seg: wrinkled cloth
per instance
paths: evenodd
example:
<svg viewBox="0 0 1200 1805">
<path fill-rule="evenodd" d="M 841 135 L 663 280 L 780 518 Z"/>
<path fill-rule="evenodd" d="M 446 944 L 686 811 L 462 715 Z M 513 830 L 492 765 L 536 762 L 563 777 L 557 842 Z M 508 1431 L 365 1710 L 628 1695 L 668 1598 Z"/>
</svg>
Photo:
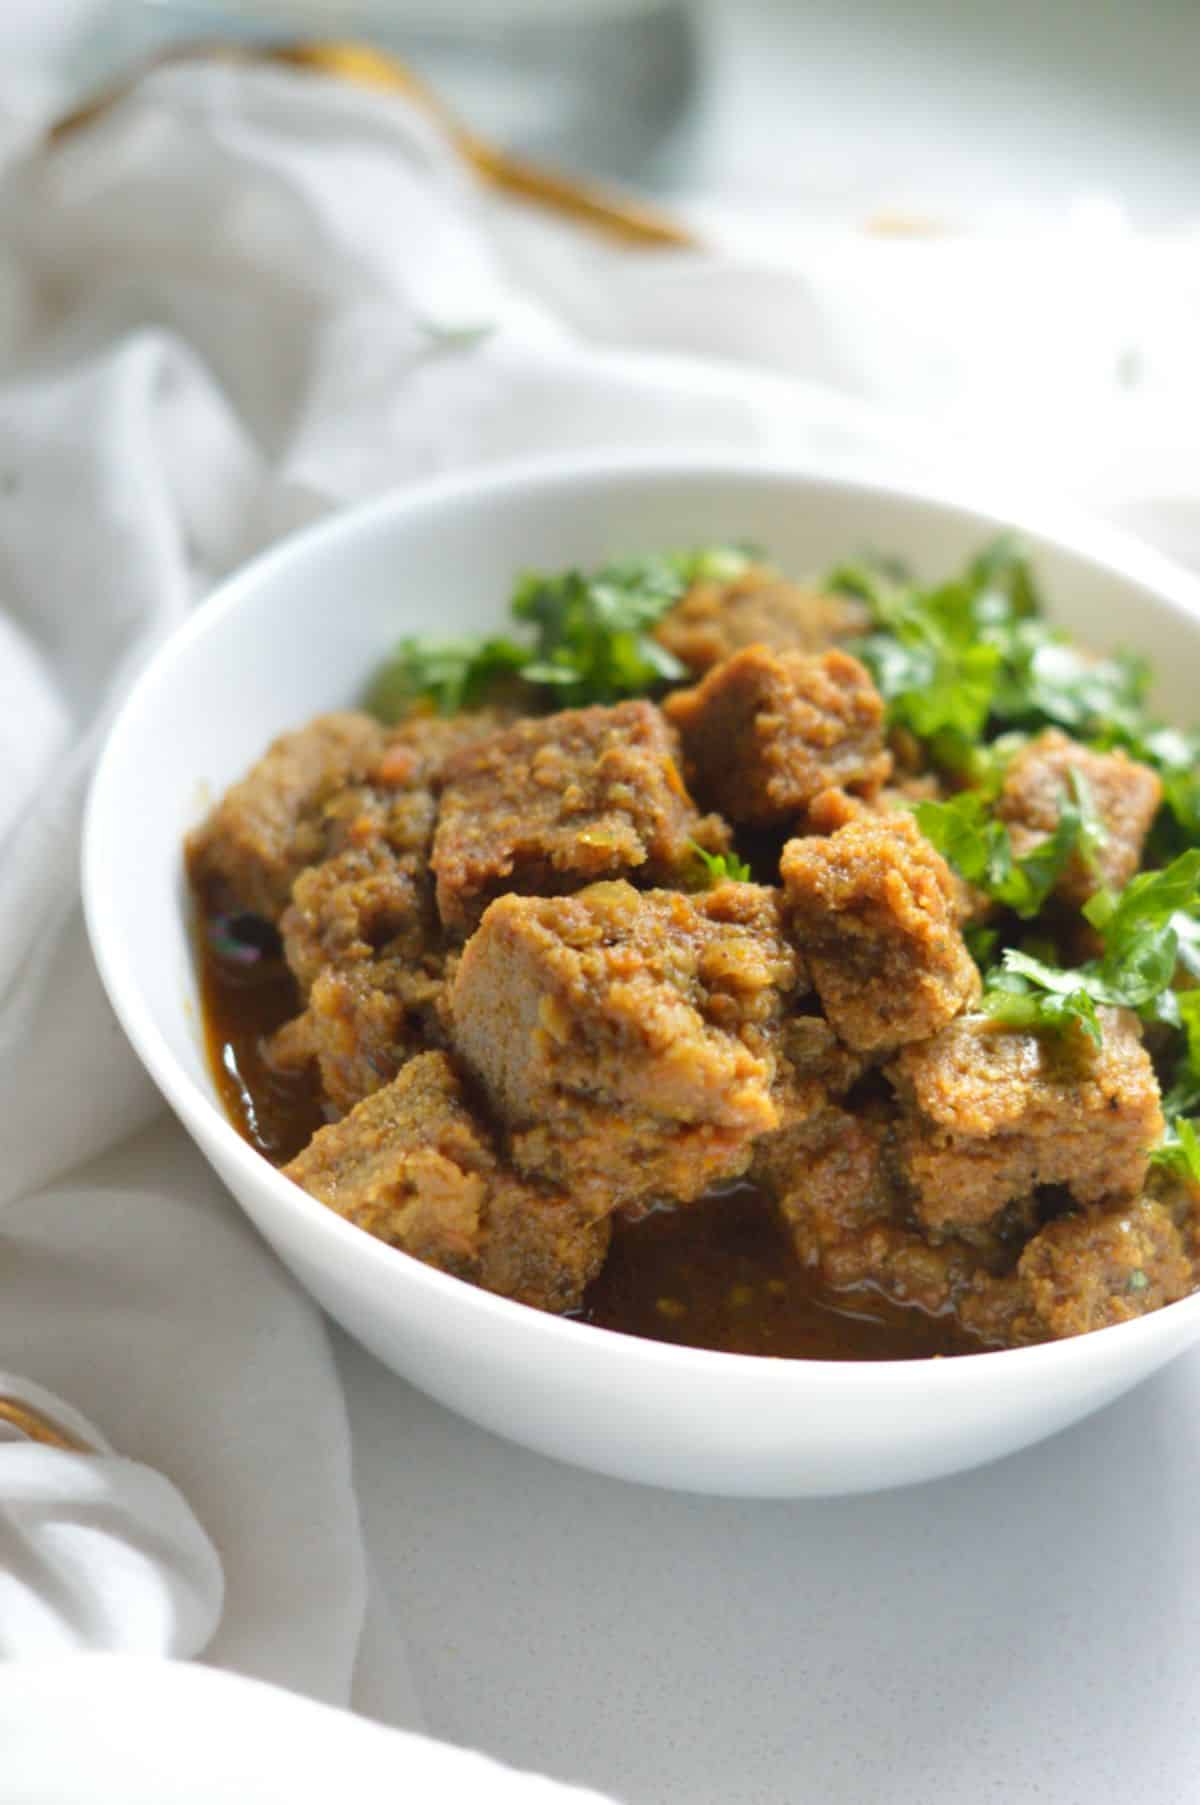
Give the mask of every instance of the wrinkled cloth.
<svg viewBox="0 0 1200 1805">
<path fill-rule="evenodd" d="M 94 1452 L 87 1455 L 47 1447 L 0 1433 L 0 1658 L 61 1655 L 100 1647 L 123 1653 L 189 1657 L 207 1646 L 220 1619 L 224 1576 L 215 1549 L 178 1489 L 153 1469 L 115 1454 L 102 1435 L 70 1406 L 38 1386 L 0 1373 L 0 1395 L 35 1410 Z"/>
<path fill-rule="evenodd" d="M 352 1702 L 364 1634 L 393 1683 L 393 1720 L 420 1722 L 397 1627 L 373 1617 L 342 1401 L 319 1314 L 261 1245 L 177 1129 L 166 1123 L 103 998 L 83 938 L 75 867 L 83 796 L 99 742 L 136 670 L 222 575 L 277 535 L 336 506 L 452 468 L 580 448 L 708 445 L 819 458 L 849 450 L 906 471 L 970 462 L 1083 495 L 1197 559 L 1197 274 L 1188 247 L 1058 246 L 1034 308 L 1018 261 L 994 247 L 800 244 L 776 262 L 734 230 L 728 255 L 628 257 L 483 200 L 429 120 L 393 100 L 293 73 L 212 66 L 158 72 L 99 121 L 53 148 L 13 148 L 0 172 L 0 1184 L 0 1361 L 15 1388 L 48 1387 L 61 1413 L 84 1411 L 100 1457 L 0 1445 L 0 1519 L 21 1541 L 20 1609 L 5 1610 L 3 1652 L 32 1657 L 55 1646 L 189 1655 L 338 1705 Z M 108 1700 L 117 1726 L 148 1671 L 108 1664 L 0 1686 L 0 1721 Z M 299 1704 L 271 1698 L 313 1771 L 374 1734 L 314 1710 L 302 1735 Z M 171 1674 L 150 1681 L 167 1721 L 195 1685 L 232 1737 L 263 1697 Z M 29 1768 L 25 1798 L 70 1796 Z M 387 1763 L 414 1760 L 415 1744 L 388 1743 Z"/>
<path fill-rule="evenodd" d="M 474 1805 L 601 1805 L 600 1795 L 514 1771 L 491 1760 L 300 1699 L 290 1692 L 192 1665 L 96 1655 L 64 1665 L 31 1660 L 0 1684 L 0 1779 L 5 1805 L 69 1805 L 82 1800 L 123 1805 L 249 1805 L 322 1805 L 349 1794 L 357 1805 L 395 1805 L 395 1801 L 469 1801 Z M 62 1746 L 52 1762 L 47 1759 L 45 1737 L 57 1728 Z"/>
<path fill-rule="evenodd" d="M 349 1472 L 344 1411 L 320 1317 L 242 1218 L 191 1144 L 165 1120 L 86 1169 L 0 1212 L 0 1339 L 5 1367 L 24 1369 L 0 1382 L 0 1395 L 14 1395 L 46 1411 L 101 1454 L 77 1455 L 10 1441 L 0 1445 L 0 1649 L 9 1659 L 86 1648 L 208 1656 L 213 1661 L 337 1702 L 345 1701 L 362 1631 L 366 1575 Z"/>
</svg>

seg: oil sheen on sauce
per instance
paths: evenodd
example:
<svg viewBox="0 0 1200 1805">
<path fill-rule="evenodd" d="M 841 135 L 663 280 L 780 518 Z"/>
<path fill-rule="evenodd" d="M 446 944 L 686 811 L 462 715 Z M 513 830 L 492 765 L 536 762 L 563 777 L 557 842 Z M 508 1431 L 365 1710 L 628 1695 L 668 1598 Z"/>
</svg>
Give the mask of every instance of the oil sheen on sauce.
<svg viewBox="0 0 1200 1805">
<path fill-rule="evenodd" d="M 929 1358 L 978 1350 L 953 1321 L 896 1304 L 871 1288 L 832 1294 L 798 1261 L 768 1200 L 752 1185 L 725 1187 L 686 1207 L 656 1209 L 634 1221 L 617 1220 L 607 1263 L 584 1300 L 577 1319 L 606 1329 L 663 1342 L 752 1355 L 849 1361 Z M 283 1165 L 302 1149 L 327 1117 L 314 1073 L 282 1074 L 264 1056 L 264 1041 L 301 1008 L 295 982 L 269 937 L 253 960 L 224 951 L 219 920 L 201 918 L 197 935 L 206 1044 L 215 1083 L 226 1112 L 243 1137 L 273 1164 Z"/>
</svg>

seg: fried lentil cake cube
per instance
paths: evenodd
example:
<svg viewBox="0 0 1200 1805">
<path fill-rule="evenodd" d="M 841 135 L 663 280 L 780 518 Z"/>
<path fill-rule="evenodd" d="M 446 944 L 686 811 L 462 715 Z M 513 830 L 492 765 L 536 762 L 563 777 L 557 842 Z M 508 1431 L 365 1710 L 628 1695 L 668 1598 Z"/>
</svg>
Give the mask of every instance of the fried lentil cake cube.
<svg viewBox="0 0 1200 1805">
<path fill-rule="evenodd" d="M 365 714 L 348 711 L 319 717 L 303 728 L 278 738 L 242 781 L 234 784 L 201 825 L 188 836 L 185 852 L 190 880 L 201 891 L 219 889 L 233 906 L 278 922 L 289 901 L 294 882 L 303 870 L 354 844 L 355 827 L 365 813 L 388 816 L 388 831 L 395 846 L 405 839 L 410 850 L 427 852 L 436 807 L 431 784 L 450 750 L 483 732 L 494 732 L 505 717 L 490 709 L 446 720 L 420 715 L 389 731 Z"/>
<path fill-rule="evenodd" d="M 1115 1208 L 1094 1208 L 1054 1219 L 1027 1243 L 1018 1263 L 1018 1275 L 1029 1305 L 1051 1339 L 1072 1336 L 1142 1316 L 1190 1293 L 1196 1280 L 1179 1231 L 1164 1205 L 1145 1196 Z"/>
<path fill-rule="evenodd" d="M 1008 824 L 1015 855 L 1023 859 L 1052 834 L 1059 821 L 1063 798 L 1071 795 L 1070 780 L 1074 772 L 1085 782 L 1106 835 L 1091 866 L 1076 852 L 1060 878 L 1055 891 L 1067 903 L 1082 904 L 1100 887 L 1120 890 L 1139 869 L 1144 842 L 1162 799 L 1162 783 L 1156 772 L 1129 758 L 1124 751 L 1098 752 L 1082 746 L 1055 728 L 1037 736 L 1015 756 L 1009 766 L 996 811 Z"/>
<path fill-rule="evenodd" d="M 749 645 L 817 652 L 865 634 L 871 627 L 870 609 L 858 599 L 808 588 L 783 580 L 775 569 L 757 564 L 730 581 L 702 580 L 693 585 L 656 628 L 656 638 L 697 676 Z"/>
<path fill-rule="evenodd" d="M 473 1114 L 458 1077 L 444 1053 L 430 1052 L 412 1060 L 394 1081 L 362 1102 L 342 1121 L 319 1130 L 307 1148 L 284 1169 L 286 1175 L 351 1223 L 430 1265 L 541 1309 L 559 1311 L 575 1307 L 603 1262 L 609 1225 L 588 1220 L 567 1199 L 523 1182 L 503 1165 L 487 1132 Z"/>
<path fill-rule="evenodd" d="M 1081 1036 L 1032 1034 L 1003 1027 L 982 1014 L 965 1015 L 925 1041 L 903 1048 L 888 1070 L 904 1110 L 899 1147 L 900 1165 L 916 1196 L 916 1213 L 928 1228 L 938 1230 L 985 1222 L 1010 1201 L 1046 1186 L 1064 1186 L 1079 1205 L 1137 1196 L 1145 1185 L 1148 1152 L 1162 1138 L 1163 1122 L 1158 1086 L 1136 1017 L 1127 1011 L 1100 1010 L 1103 1039 L 1098 1049 Z"/>
<path fill-rule="evenodd" d="M 305 867 L 324 857 L 326 849 L 325 806 L 344 787 L 361 780 L 385 748 L 385 729 L 364 714 L 345 712 L 320 717 L 301 730 L 280 736 L 241 782 L 234 784 L 200 827 L 187 837 L 186 858 L 191 881 L 201 891 L 219 884 L 237 907 L 277 922 L 287 904 L 294 880 Z"/>
<path fill-rule="evenodd" d="M 395 1076 L 405 1061 L 431 1041 L 439 1045 L 438 1006 L 444 986 L 445 957 L 433 907 L 431 879 L 413 856 L 395 854 L 384 839 L 334 856 L 300 875 L 280 925 L 285 955 L 307 1000 L 304 1014 L 273 1037 L 271 1059 L 285 1070 L 302 1062 L 305 1051 L 317 1061 L 326 1096 L 343 1113 Z"/>
<path fill-rule="evenodd" d="M 818 1122 L 839 1120 L 842 1112 L 836 1107 L 868 1068 L 868 1058 L 842 1045 L 822 1016 L 805 1013 L 786 1014 L 773 1039 L 776 1069 L 772 1091 L 779 1127 L 755 1140 L 747 1177 L 778 1201 L 792 1184 L 796 1173 L 809 1159 Z"/>
<path fill-rule="evenodd" d="M 446 718 L 420 713 L 387 732 L 378 757 L 369 766 L 362 782 L 344 787 L 324 807 L 326 855 L 346 859 L 348 873 L 397 867 L 418 877 L 429 890 L 428 867 L 444 770 L 451 755 L 481 739 L 490 737 L 508 724 L 508 715 L 490 707 Z M 379 935 L 365 935 L 377 944 Z"/>
<path fill-rule="evenodd" d="M 1200 1183 L 1182 1173 L 1157 1165 L 1151 1171 L 1147 1185 L 1147 1195 L 1164 1206 L 1179 1230 L 1186 1255 L 1193 1265 L 1195 1285 L 1200 1289 Z"/>
<path fill-rule="evenodd" d="M 894 1217 L 901 1192 L 888 1159 L 889 1124 L 877 1116 L 856 1113 L 829 1101 L 794 1125 L 759 1141 L 750 1173 L 773 1198 L 794 1235 L 802 1261 L 815 1265 L 825 1249 L 870 1223 Z"/>
<path fill-rule="evenodd" d="M 818 1271 L 824 1285 L 838 1292 L 869 1286 L 893 1300 L 937 1315 L 953 1309 L 960 1293 L 983 1274 L 979 1252 L 958 1240 L 934 1247 L 907 1220 L 907 1194 L 895 1166 L 893 1124 L 886 1108 L 860 1114 L 831 1103 L 817 1110 L 804 1121 L 759 1142 L 751 1175 L 773 1197 L 801 1263 Z"/>
<path fill-rule="evenodd" d="M 432 856 L 440 915 L 447 930 L 462 935 L 472 932 L 488 903 L 502 892 L 561 894 L 603 879 L 634 876 L 647 885 L 677 881 L 697 866 L 692 841 L 718 851 L 729 843 L 722 823 L 701 820 L 679 774 L 676 737 L 654 703 L 635 700 L 612 707 L 591 707 L 523 721 L 454 755 L 447 764 Z"/>
<path fill-rule="evenodd" d="M 392 1080 L 409 1060 L 442 1042 L 440 1012 L 445 990 L 442 961 L 432 954 L 422 963 L 411 964 L 399 958 L 384 958 L 342 968 L 326 966 L 313 985 L 306 1014 L 322 1084 L 328 1101 L 343 1114 Z"/>
<path fill-rule="evenodd" d="M 437 935 L 431 888 L 418 860 L 395 853 L 384 839 L 353 848 L 307 869 L 295 881 L 292 900 L 279 926 L 286 959 L 303 992 L 308 993 L 325 967 L 363 963 L 385 952 L 419 962 Z"/>
<path fill-rule="evenodd" d="M 289 1022 L 272 1043 L 271 1058 L 284 1068 L 297 1063 L 306 1049 L 317 1062 L 326 1096 L 343 1113 L 396 1076 L 403 1063 L 424 1048 L 436 1023 L 444 962 L 428 872 L 418 854 L 396 851 L 384 827 L 393 810 L 379 809 L 361 814 L 358 823 L 373 822 L 373 833 L 360 832 L 348 848 L 299 874 L 280 926 L 285 955 L 306 1000 L 303 1029 Z"/>
<path fill-rule="evenodd" d="M 689 774 L 699 794 L 733 821 L 759 827 L 785 824 L 802 815 L 813 798 L 832 787 L 873 796 L 890 774 L 893 762 L 883 743 L 883 702 L 866 669 L 847 653 L 836 649 L 822 653 L 776 652 L 760 644 L 743 650 L 709 671 L 697 687 L 668 696 L 663 711 L 680 733 Z"/>
<path fill-rule="evenodd" d="M 786 916 L 793 937 L 806 962 L 826 1016 L 838 1037 L 852 1050 L 885 1051 L 930 1036 L 979 997 L 980 978 L 960 933 L 961 890 L 946 864 L 910 818 L 902 815 L 863 816 L 849 821 L 830 835 L 793 839 L 786 844 L 781 860 Z"/>
<path fill-rule="evenodd" d="M 436 813 L 436 788 L 448 753 L 497 729 L 502 719 L 491 710 L 447 720 L 420 715 L 390 733 L 362 783 L 344 788 L 325 807 L 325 835 L 331 855 L 300 873 L 280 925 L 285 956 L 308 1002 L 302 1027 L 289 1023 L 272 1044 L 271 1058 L 285 1069 L 294 1068 L 307 1053 L 317 1060 L 327 1098 L 343 1113 L 396 1076 L 405 1061 L 429 1045 L 441 1045 L 439 1014 L 446 955 L 436 914 L 428 857 Z"/>
<path fill-rule="evenodd" d="M 778 1112 L 770 1094 L 776 1066 L 773 1045 L 786 1000 L 799 981 L 797 960 L 781 934 L 777 894 L 757 885 L 725 883 L 699 897 L 664 891 L 641 892 L 616 880 L 561 898 L 505 896 L 492 904 L 462 957 L 450 998 L 452 1044 L 486 1093 L 494 1117 L 505 1125 L 515 1165 L 566 1189 L 597 1215 L 658 1198 L 692 1200 L 716 1181 L 745 1171 L 755 1137 L 778 1126 Z"/>
<path fill-rule="evenodd" d="M 499 730 L 504 718 L 492 710 L 482 710 L 447 719 L 421 715 L 389 733 L 361 783 L 344 787 L 324 807 L 325 858 L 296 877 L 290 905 L 280 923 L 285 955 L 303 991 L 308 991 L 324 967 L 357 963 L 382 955 L 420 964 L 439 937 L 429 862 L 442 772 L 449 755 Z"/>
</svg>

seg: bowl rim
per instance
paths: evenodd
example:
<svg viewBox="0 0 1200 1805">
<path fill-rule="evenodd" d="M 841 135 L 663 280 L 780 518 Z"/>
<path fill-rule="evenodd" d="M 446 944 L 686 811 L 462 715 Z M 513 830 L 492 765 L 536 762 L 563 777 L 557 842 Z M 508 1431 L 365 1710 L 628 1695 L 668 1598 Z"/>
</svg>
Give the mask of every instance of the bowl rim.
<svg viewBox="0 0 1200 1805">
<path fill-rule="evenodd" d="M 327 514 L 269 545 L 223 579 L 153 653 L 137 676 L 108 728 L 89 787 L 80 846 L 83 909 L 93 957 L 112 1008 L 143 1065 L 185 1126 L 213 1138 L 250 1185 L 265 1188 L 275 1204 L 309 1226 L 313 1258 L 341 1253 L 430 1291 L 431 1300 L 473 1315 L 481 1326 L 524 1338 L 542 1338 L 547 1356 L 619 1355 L 670 1376 L 781 1388 L 784 1394 L 816 1384 L 839 1392 L 871 1389 L 956 1391 L 977 1382 L 981 1360 L 996 1380 L 1035 1382 L 1049 1361 L 1060 1371 L 1094 1359 L 1100 1340 L 1109 1354 L 1169 1335 L 1185 1313 L 1200 1330 L 1200 1291 L 1141 1317 L 1072 1338 L 938 1359 L 835 1361 L 734 1353 L 650 1340 L 536 1310 L 439 1271 L 347 1222 L 287 1178 L 240 1136 L 215 1098 L 183 1068 L 165 1039 L 131 962 L 124 958 L 120 915 L 109 906 L 105 876 L 119 812 L 116 772 L 121 752 L 153 693 L 171 681 L 198 642 L 222 631 L 227 618 L 249 605 L 264 585 L 312 556 L 403 523 L 428 508 L 540 492 L 546 497 L 579 484 L 623 486 L 632 477 L 671 483 L 691 477 L 787 487 L 828 488 L 973 515 L 983 525 L 1025 532 L 1154 594 L 1200 624 L 1200 579 L 1152 546 L 1077 507 L 982 475 L 904 474 L 875 454 L 809 457 L 724 450 L 662 447 L 520 458 L 435 476 Z"/>
</svg>

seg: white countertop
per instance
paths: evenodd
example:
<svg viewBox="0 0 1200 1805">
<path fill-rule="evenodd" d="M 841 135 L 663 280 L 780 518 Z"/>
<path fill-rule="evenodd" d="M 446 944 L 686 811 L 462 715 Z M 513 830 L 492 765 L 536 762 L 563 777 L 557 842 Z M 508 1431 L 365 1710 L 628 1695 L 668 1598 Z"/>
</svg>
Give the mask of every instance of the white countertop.
<svg viewBox="0 0 1200 1805">
<path fill-rule="evenodd" d="M 668 1494 L 584 1474 L 511 1447 L 424 1399 L 339 1335 L 339 1358 L 350 1402 L 368 1546 L 406 1641 L 417 1691 L 433 1734 L 612 1792 L 632 1805 L 1054 1805 L 1190 1805 L 1197 1797 L 1196 1717 L 1200 1706 L 1200 1511 L 1200 1352 L 1183 1360 L 1089 1422 L 1033 1450 L 952 1481 L 851 1500 L 753 1503 Z"/>
</svg>

